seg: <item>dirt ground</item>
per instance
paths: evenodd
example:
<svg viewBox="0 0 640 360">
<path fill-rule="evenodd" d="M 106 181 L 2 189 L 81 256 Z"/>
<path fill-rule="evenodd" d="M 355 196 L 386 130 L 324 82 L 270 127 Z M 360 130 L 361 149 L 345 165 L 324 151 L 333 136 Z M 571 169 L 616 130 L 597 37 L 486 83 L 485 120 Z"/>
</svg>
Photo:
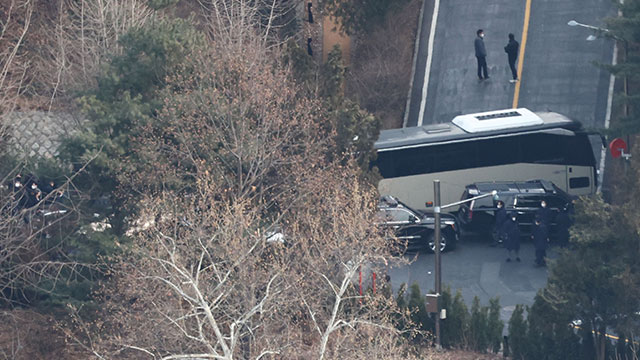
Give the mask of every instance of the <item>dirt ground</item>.
<svg viewBox="0 0 640 360">
<path fill-rule="evenodd" d="M 338 31 L 335 19 L 326 15 L 323 19 L 323 62 L 326 62 L 329 53 L 335 45 L 339 45 L 342 51 L 343 60 L 346 66 L 349 66 L 351 55 L 351 39 L 346 35 Z"/>
<path fill-rule="evenodd" d="M 381 120 L 383 129 L 402 127 L 402 120 L 409 88 L 412 66 L 415 39 L 422 0 L 411 0 L 401 9 L 388 15 L 386 21 L 369 34 L 352 39 L 351 46 L 351 65 L 348 69 L 347 78 L 347 95 Z"/>
</svg>

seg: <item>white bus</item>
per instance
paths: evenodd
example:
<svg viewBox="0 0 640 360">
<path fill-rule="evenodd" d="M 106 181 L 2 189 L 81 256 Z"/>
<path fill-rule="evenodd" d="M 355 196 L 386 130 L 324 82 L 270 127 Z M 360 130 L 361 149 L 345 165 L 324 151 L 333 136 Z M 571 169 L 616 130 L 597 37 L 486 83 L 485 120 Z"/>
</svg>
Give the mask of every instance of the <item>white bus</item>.
<svg viewBox="0 0 640 360">
<path fill-rule="evenodd" d="M 581 124 L 557 113 L 549 112 L 532 112 L 523 108 L 456 116 L 451 123 L 446 123 L 382 131 L 375 145 L 377 156 L 376 164 L 383 179 L 378 184 L 380 195 L 393 195 L 414 208 L 425 209 L 433 200 L 433 179 L 441 180 L 441 202 L 446 204 L 458 201 L 466 185 L 477 182 L 494 181 L 524 181 L 536 179 L 548 180 L 571 195 L 583 195 L 595 193 L 597 186 L 597 167 L 588 133 L 582 129 Z"/>
</svg>

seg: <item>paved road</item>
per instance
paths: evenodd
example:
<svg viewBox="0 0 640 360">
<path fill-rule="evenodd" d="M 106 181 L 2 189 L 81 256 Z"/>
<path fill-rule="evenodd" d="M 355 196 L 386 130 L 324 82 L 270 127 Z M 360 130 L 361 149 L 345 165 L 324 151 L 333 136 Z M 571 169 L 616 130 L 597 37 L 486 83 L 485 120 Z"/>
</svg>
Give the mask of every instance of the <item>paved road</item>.
<svg viewBox="0 0 640 360">
<path fill-rule="evenodd" d="M 420 121 L 420 112 L 431 23 L 431 2 L 425 7 L 415 72 L 410 96 L 406 126 L 447 122 L 459 114 L 507 108 L 512 107 L 515 85 L 508 82 L 511 77 L 504 49 L 511 31 L 521 43 L 526 1 L 498 0 L 473 1 L 463 0 L 449 0 L 440 2 L 423 117 Z M 613 55 L 613 44 L 611 40 L 601 39 L 586 41 L 587 36 L 593 33 L 588 29 L 568 26 L 567 21 L 574 19 L 578 22 L 598 26 L 605 26 L 603 19 L 615 14 L 613 2 L 606 0 L 534 0 L 531 7 L 528 36 L 520 84 L 519 107 L 526 107 L 534 111 L 555 111 L 580 121 L 587 127 L 601 129 L 604 125 L 609 83 L 609 73 L 594 66 L 593 62 L 610 63 Z M 507 321 L 516 304 L 532 304 L 536 291 L 546 284 L 547 270 L 533 267 L 534 252 L 531 243 L 524 243 L 522 250 L 522 263 L 506 263 L 503 249 L 490 248 L 483 242 L 465 242 L 454 252 L 443 255 L 443 283 L 461 291 L 468 305 L 476 294 L 485 305 L 492 296 L 501 296 L 502 319 Z M 410 265 L 391 270 L 392 283 L 396 292 L 401 283 L 418 282 L 424 293 L 433 288 L 433 255 L 420 254 L 415 262 Z M 477 78 L 473 42 L 478 28 L 484 29 L 490 80 L 481 82 Z M 598 162 L 600 155 L 600 142 L 593 140 L 593 148 Z"/>
<path fill-rule="evenodd" d="M 450 286 L 455 295 L 456 290 L 461 290 L 465 302 L 470 306 L 474 296 L 478 296 L 482 305 L 488 305 L 489 299 L 498 296 L 502 307 L 501 318 L 507 323 L 516 304 L 532 305 L 536 292 L 546 284 L 548 269 L 533 267 L 535 257 L 533 245 L 530 241 L 523 241 L 520 255 L 522 262 L 506 262 L 506 249 L 489 247 L 486 242 L 475 239 L 462 242 L 456 250 L 442 255 L 442 281 L 443 287 Z M 394 292 L 404 283 L 410 285 L 417 282 L 421 290 L 426 293 L 434 289 L 434 254 L 418 253 L 415 261 L 409 265 L 393 268 L 389 272 Z M 557 255 L 552 249 L 549 253 L 549 258 L 553 258 Z"/>
<path fill-rule="evenodd" d="M 516 39 L 521 40 L 526 1 L 496 0 L 479 1 L 449 0 L 440 3 L 424 115 L 422 124 L 446 122 L 460 114 L 512 107 L 514 85 L 508 82 L 510 73 L 503 47 L 507 44 L 507 33 L 516 33 Z M 614 14 L 613 2 L 600 0 L 538 0 L 532 2 L 527 44 L 524 59 L 519 105 L 535 111 L 551 110 L 565 114 L 591 127 L 603 127 L 608 91 L 609 73 L 594 66 L 593 62 L 611 63 L 613 43 L 609 40 L 585 41 L 586 37 L 592 33 L 588 29 L 566 26 L 569 20 L 574 19 L 582 23 L 604 26 L 603 18 Z M 420 57 L 425 55 L 430 29 L 423 24 L 420 39 L 419 56 L 413 81 L 407 126 L 416 126 L 420 120 L 420 104 L 423 88 L 425 62 Z M 476 61 L 473 49 L 474 34 L 478 28 L 484 29 L 490 80 L 479 82 L 476 75 Z M 423 22 L 431 23 L 432 18 L 425 15 Z"/>
</svg>

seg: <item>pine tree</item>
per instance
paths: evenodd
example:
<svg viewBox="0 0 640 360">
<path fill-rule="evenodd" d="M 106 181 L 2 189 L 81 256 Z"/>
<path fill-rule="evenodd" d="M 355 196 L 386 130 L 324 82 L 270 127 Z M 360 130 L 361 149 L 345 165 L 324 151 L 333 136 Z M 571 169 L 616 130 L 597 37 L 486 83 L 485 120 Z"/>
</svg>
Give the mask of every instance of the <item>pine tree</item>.
<svg viewBox="0 0 640 360">
<path fill-rule="evenodd" d="M 628 134 L 634 134 L 640 132 L 640 120 L 637 113 L 640 108 L 640 95 L 635 84 L 639 78 L 640 70 L 640 59 L 638 51 L 640 43 L 640 26 L 638 22 L 640 15 L 640 1 L 636 0 L 615 2 L 620 8 L 622 16 L 607 19 L 607 31 L 601 34 L 617 41 L 621 54 L 616 65 L 600 65 L 612 73 L 618 82 L 622 85 L 615 95 L 617 102 L 622 104 L 623 108 L 617 122 L 612 122 L 611 135 L 618 136 Z"/>
<path fill-rule="evenodd" d="M 476 296 L 473 300 L 471 309 L 470 332 L 471 348 L 476 351 L 485 352 L 489 345 L 488 329 L 487 325 L 488 315 L 488 308 L 480 306 L 479 298 Z"/>
<path fill-rule="evenodd" d="M 419 330 L 423 331 L 425 334 L 433 332 L 434 323 L 426 309 L 426 305 L 425 303 L 426 299 L 424 294 L 422 294 L 418 284 L 415 283 L 410 286 L 407 304 L 407 306 L 411 311 L 411 319 Z M 421 337 L 415 340 L 423 341 L 425 337 Z"/>
<path fill-rule="evenodd" d="M 442 298 L 442 306 L 447 309 L 447 318 L 441 322 L 441 343 L 443 347 L 451 348 L 454 347 L 464 347 L 468 331 L 469 314 L 459 289 L 456 293 L 455 297 L 452 298 L 450 288 L 448 287 L 443 291 Z"/>
<path fill-rule="evenodd" d="M 528 340 L 527 335 L 527 323 L 524 318 L 524 307 L 521 305 L 517 305 L 509 321 L 509 352 L 512 358 L 516 360 L 520 360 L 529 359 L 526 357 Z"/>
<path fill-rule="evenodd" d="M 488 343 L 491 350 L 495 353 L 499 352 L 501 346 L 502 340 L 502 333 L 504 328 L 504 324 L 500 317 L 500 309 L 499 298 L 491 298 L 489 304 L 489 310 L 487 322 L 487 331 Z"/>
</svg>

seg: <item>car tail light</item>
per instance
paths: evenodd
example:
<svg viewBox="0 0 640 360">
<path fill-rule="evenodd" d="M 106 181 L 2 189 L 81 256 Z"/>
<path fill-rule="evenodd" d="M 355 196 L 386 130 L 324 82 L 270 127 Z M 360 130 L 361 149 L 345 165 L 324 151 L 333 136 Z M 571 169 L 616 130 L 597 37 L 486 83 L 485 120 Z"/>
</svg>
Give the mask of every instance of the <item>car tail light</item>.
<svg viewBox="0 0 640 360">
<path fill-rule="evenodd" d="M 469 209 L 468 214 L 468 220 L 471 221 L 473 217 L 473 210 Z"/>
</svg>

